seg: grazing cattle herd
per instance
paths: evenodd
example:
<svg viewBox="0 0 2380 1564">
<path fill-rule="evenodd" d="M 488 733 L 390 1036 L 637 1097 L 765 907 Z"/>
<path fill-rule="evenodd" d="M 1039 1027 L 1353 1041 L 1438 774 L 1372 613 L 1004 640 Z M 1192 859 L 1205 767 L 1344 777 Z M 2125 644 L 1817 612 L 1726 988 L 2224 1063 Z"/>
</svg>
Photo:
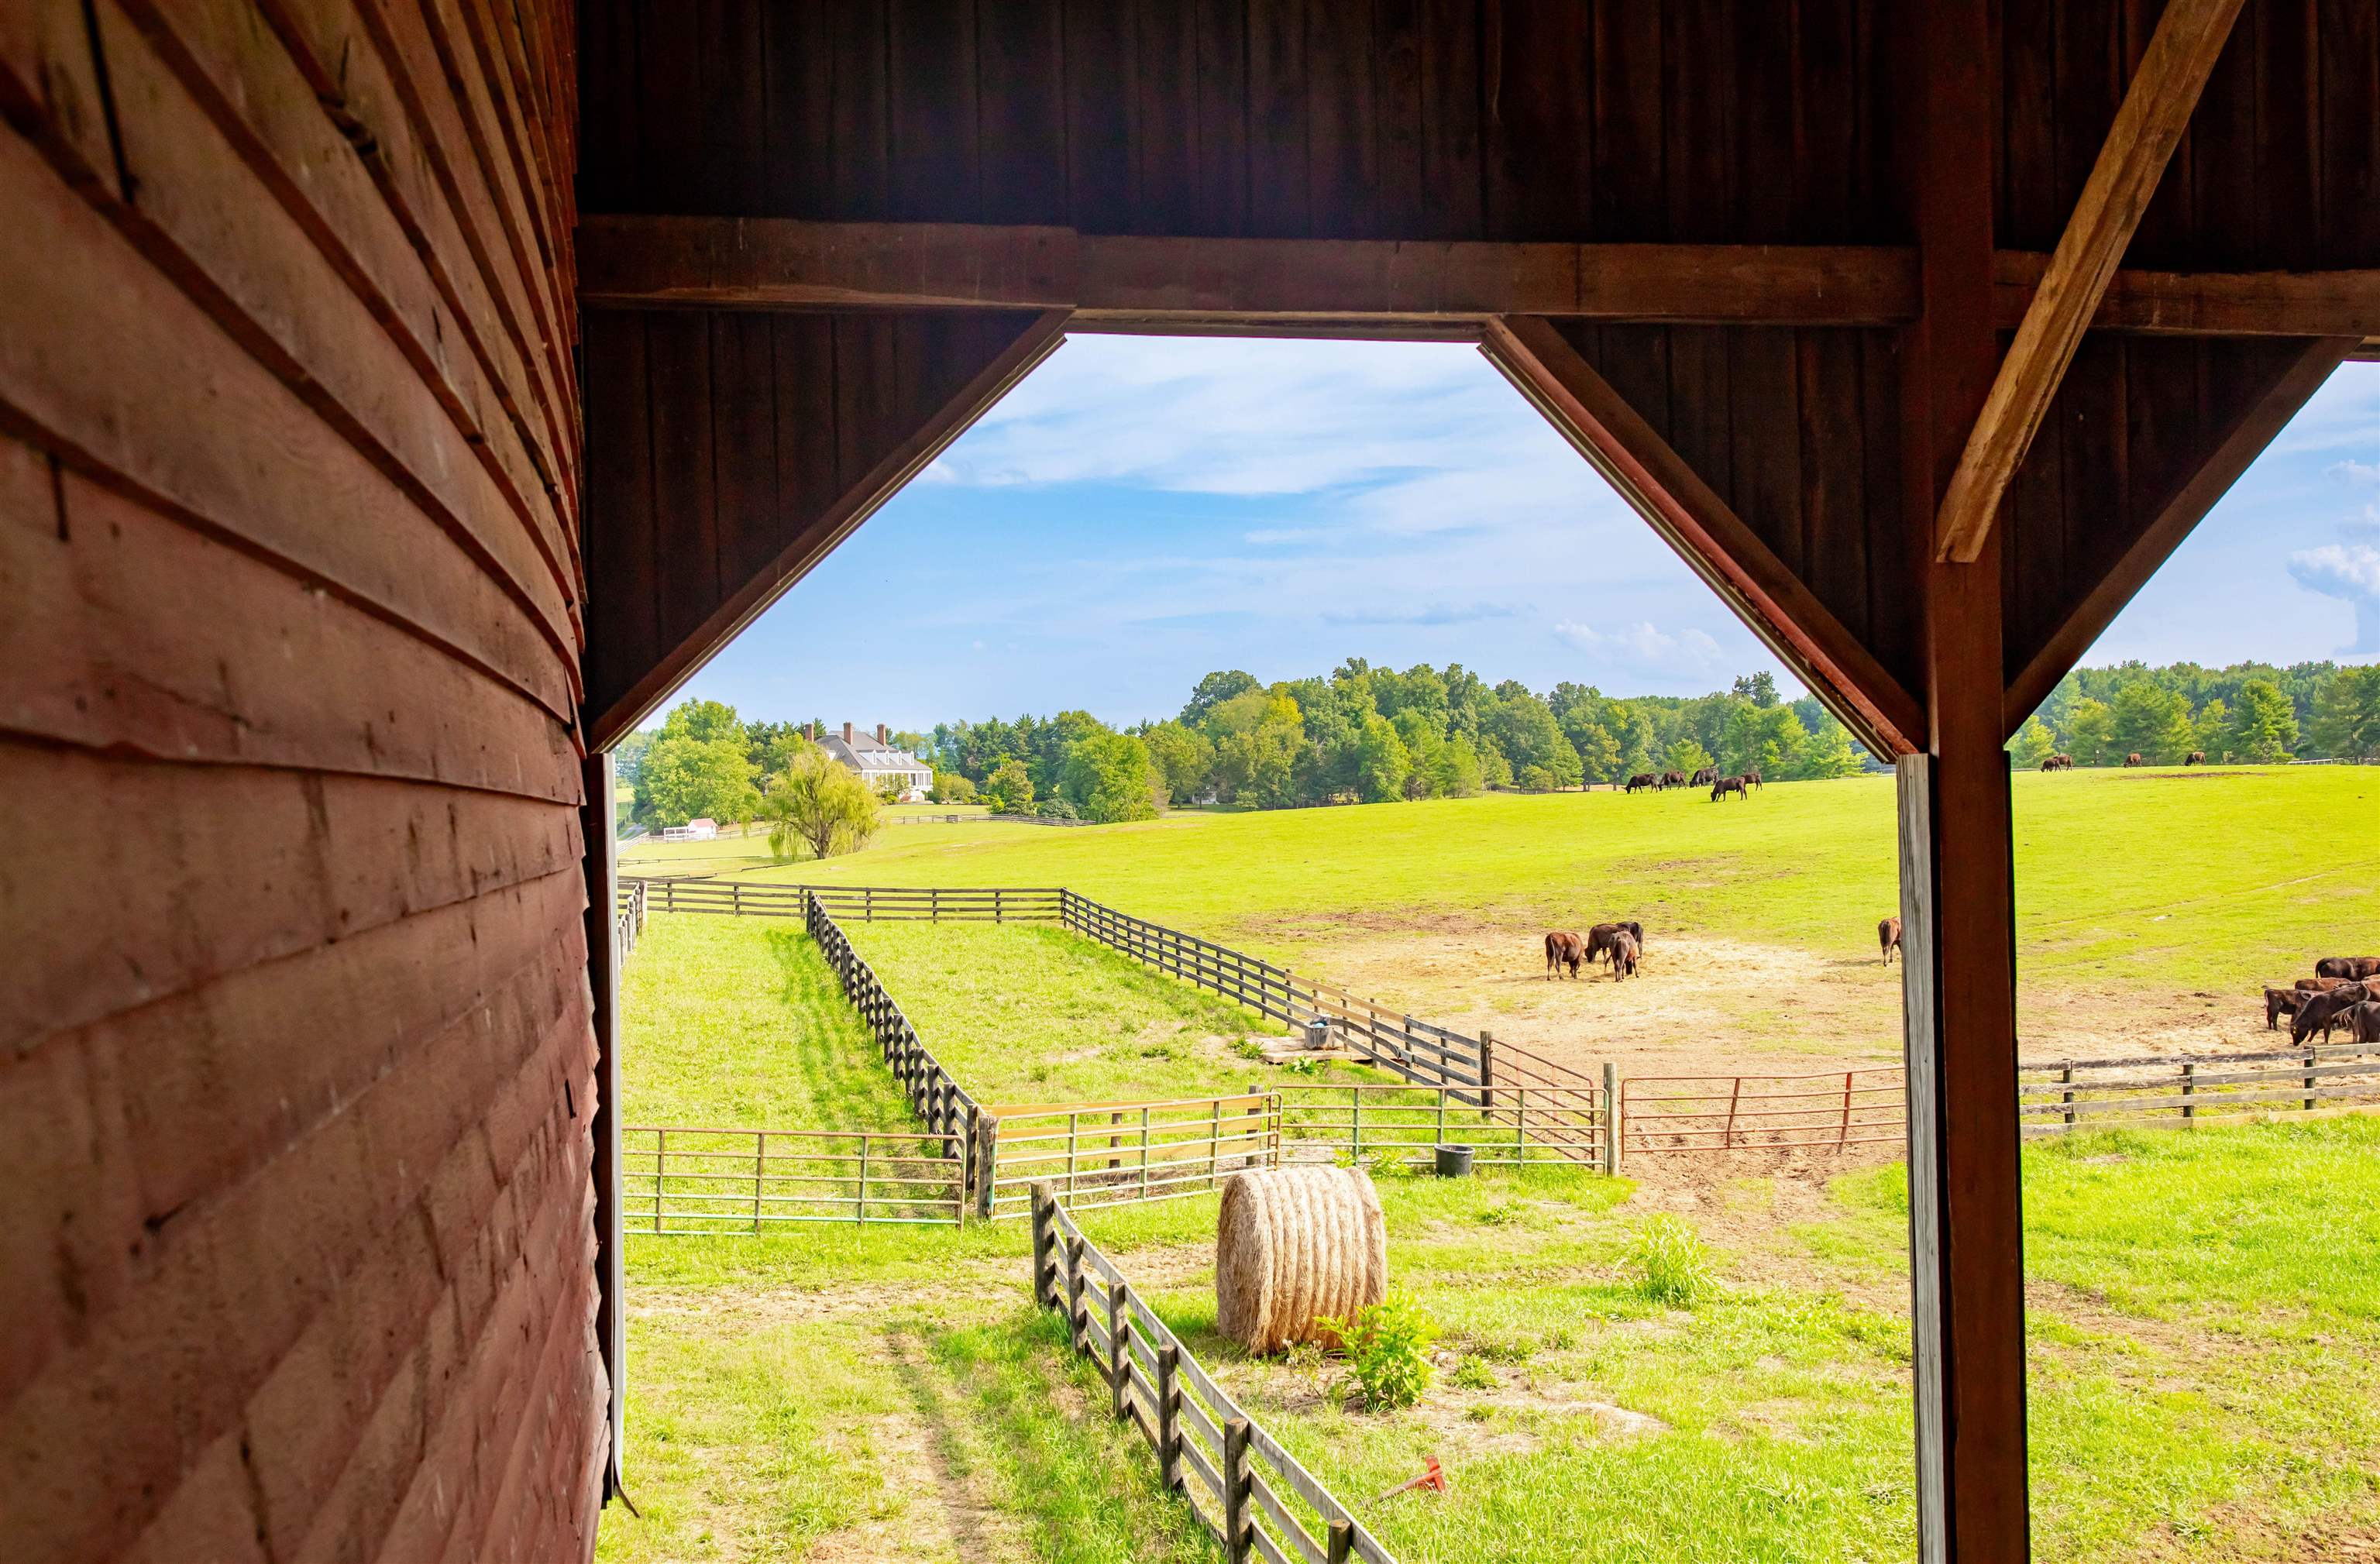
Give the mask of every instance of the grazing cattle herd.
<svg viewBox="0 0 2380 1564">
<path fill-rule="evenodd" d="M 2049 756 L 2041 762 L 2039 769 L 2045 772 L 2074 769 L 2074 760 L 2070 754 L 2059 753 Z"/>
<path fill-rule="evenodd" d="M 1763 786 L 1762 773 L 1755 769 L 1738 776 L 1721 777 L 1716 767 L 1705 767 L 1689 775 L 1683 771 L 1672 770 L 1659 773 L 1639 772 L 1629 777 L 1622 791 L 1631 794 L 1645 790 L 1663 791 L 1679 786 L 1709 787 L 1711 801 L 1717 802 L 1731 794 L 1748 801 L 1751 790 Z"/>
<path fill-rule="evenodd" d="M 2380 1043 L 2380 957 L 2331 957 L 2317 961 L 2315 976 L 2297 979 L 2290 988 L 2265 987 L 2265 993 L 2268 1030 L 2277 1029 L 2281 1015 L 2290 1016 L 2292 1043 L 2304 1044 L 2318 1032 L 2326 1043 L 2335 1030 L 2344 1026 L 2353 1043 Z"/>
<path fill-rule="evenodd" d="M 1580 977 L 1582 966 L 1599 959 L 1609 960 L 1614 980 L 1622 980 L 1636 974 L 1645 937 L 1641 922 L 1632 920 L 1596 924 L 1585 936 L 1565 931 L 1549 931 L 1545 935 L 1546 977 L 1552 981 L 1566 967 L 1571 977 Z"/>
</svg>

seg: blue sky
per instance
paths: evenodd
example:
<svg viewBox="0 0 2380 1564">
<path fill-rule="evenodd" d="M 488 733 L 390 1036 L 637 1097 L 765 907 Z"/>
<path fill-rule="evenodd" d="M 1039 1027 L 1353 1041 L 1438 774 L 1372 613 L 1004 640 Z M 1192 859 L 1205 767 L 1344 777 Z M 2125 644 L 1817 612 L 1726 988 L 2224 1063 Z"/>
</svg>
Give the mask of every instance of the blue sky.
<svg viewBox="0 0 2380 1564">
<path fill-rule="evenodd" d="M 1115 723 L 1173 715 L 1204 672 L 1238 666 L 1267 681 L 1325 672 L 1350 654 L 1397 666 L 1453 661 L 1541 689 L 1569 678 L 1617 694 L 1702 694 L 1774 660 L 1472 347 L 1468 346 L 1075 336 L 686 685 L 684 693 L 732 702 L 747 717 L 926 728 L 940 720 L 1083 707 Z M 2103 637 L 2089 662 L 2380 656 L 2380 365 L 2349 365 L 2324 388 Z"/>
</svg>

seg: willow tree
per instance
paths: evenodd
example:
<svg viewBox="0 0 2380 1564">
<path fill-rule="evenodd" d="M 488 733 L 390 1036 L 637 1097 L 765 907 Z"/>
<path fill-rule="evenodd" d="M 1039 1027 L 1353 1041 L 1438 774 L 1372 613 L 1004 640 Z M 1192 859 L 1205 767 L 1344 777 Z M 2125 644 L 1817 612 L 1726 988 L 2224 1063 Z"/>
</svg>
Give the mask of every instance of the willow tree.
<svg viewBox="0 0 2380 1564">
<path fill-rule="evenodd" d="M 796 845 L 807 845 L 814 857 L 822 858 L 861 848 L 872 838 L 880 824 L 882 805 L 856 775 L 813 743 L 802 742 L 783 768 L 769 782 L 762 805 L 762 816 L 771 822 L 771 851 L 780 858 L 795 857 Z"/>
</svg>

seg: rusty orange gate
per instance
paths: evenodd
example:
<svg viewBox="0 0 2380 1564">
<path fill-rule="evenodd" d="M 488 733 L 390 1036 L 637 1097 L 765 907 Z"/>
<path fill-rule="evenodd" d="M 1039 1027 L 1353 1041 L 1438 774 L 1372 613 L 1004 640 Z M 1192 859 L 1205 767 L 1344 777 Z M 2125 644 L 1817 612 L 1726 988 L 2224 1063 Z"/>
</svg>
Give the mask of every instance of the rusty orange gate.
<svg viewBox="0 0 2380 1564">
<path fill-rule="evenodd" d="M 1755 1149 L 1836 1151 L 1868 1144 L 1906 1142 L 1905 1077 L 1900 1066 L 1888 1066 L 1791 1075 L 1683 1076 L 1630 1076 L 1621 1081 L 1621 1135 L 1624 1156 Z"/>
</svg>

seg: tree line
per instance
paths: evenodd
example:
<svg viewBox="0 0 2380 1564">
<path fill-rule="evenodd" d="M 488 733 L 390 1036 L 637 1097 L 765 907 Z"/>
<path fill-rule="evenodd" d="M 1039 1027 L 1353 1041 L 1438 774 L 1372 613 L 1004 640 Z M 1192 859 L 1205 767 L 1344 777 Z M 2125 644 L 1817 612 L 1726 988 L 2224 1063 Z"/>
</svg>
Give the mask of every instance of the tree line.
<svg viewBox="0 0 2380 1564">
<path fill-rule="evenodd" d="M 2214 762 L 2276 764 L 2298 758 L 2380 758 L 2380 668 L 2306 661 L 2284 668 L 2263 662 L 2243 662 L 2215 670 L 2187 661 L 2152 668 L 2134 660 L 2112 667 L 2078 669 L 2068 674 L 2009 744 L 2018 766 L 2033 769 L 2053 754 L 2070 754 L 2079 766 L 2113 765 L 2136 753 L 2150 764 L 2178 764 L 2198 751 Z"/>
<path fill-rule="evenodd" d="M 1624 781 L 1634 772 L 1719 767 L 1780 780 L 1842 776 L 1861 770 L 1865 761 L 1846 730 L 1813 698 L 1786 703 L 1766 672 L 1737 679 L 1730 690 L 1700 697 L 1608 697 L 1593 686 L 1565 682 L 1542 694 L 1511 679 L 1492 685 L 1459 664 L 1393 671 L 1352 657 L 1328 675 L 1264 684 L 1242 670 L 1216 671 L 1200 679 L 1178 716 L 1119 732 L 1085 711 L 938 724 L 925 741 L 932 765 L 1001 809 L 1028 809 L 1053 794 L 1086 819 L 1145 818 L 1163 804 L 1211 802 L 1266 808 L 1474 795 L 1490 788 L 1548 790 Z"/>
</svg>

